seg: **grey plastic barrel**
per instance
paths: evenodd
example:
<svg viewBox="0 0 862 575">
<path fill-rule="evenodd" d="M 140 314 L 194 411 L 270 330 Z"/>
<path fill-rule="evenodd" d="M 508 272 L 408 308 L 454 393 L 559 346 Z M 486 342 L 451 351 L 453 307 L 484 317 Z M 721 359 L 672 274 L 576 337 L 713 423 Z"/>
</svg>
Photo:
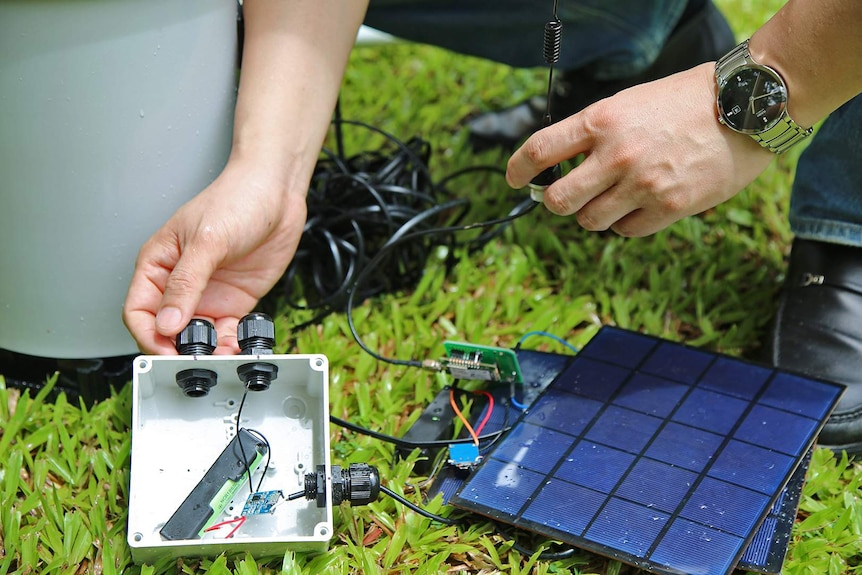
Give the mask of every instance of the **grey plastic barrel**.
<svg viewBox="0 0 862 575">
<path fill-rule="evenodd" d="M 0 348 L 32 355 L 61 358 L 103 357 L 135 353 L 137 347 L 122 323 L 122 306 L 140 246 L 178 207 L 209 184 L 221 170 L 229 153 L 237 77 L 237 0 L 5 0 L 0 3 Z"/>
</svg>

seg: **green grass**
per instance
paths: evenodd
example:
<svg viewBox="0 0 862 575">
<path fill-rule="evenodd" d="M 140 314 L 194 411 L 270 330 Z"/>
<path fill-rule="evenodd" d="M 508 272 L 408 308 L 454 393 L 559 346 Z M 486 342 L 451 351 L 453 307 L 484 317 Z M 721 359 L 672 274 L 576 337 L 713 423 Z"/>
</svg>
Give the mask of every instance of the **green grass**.
<svg viewBox="0 0 862 575">
<path fill-rule="evenodd" d="M 369 346 L 393 357 L 438 357 L 445 338 L 509 347 L 529 330 L 545 330 L 580 346 L 603 324 L 612 324 L 734 355 L 756 357 L 772 316 L 791 237 L 786 221 L 788 195 L 797 153 L 782 156 L 745 191 L 727 203 L 646 239 L 628 239 L 580 231 L 574 222 L 537 209 L 474 257 L 461 259 L 447 274 L 442 258 L 431 258 L 422 282 L 412 291 L 379 297 L 356 310 L 357 324 Z M 332 550 L 319 556 L 227 557 L 182 560 L 156 565 L 133 566 L 125 537 L 129 473 L 131 389 L 127 387 L 92 408 L 24 396 L 0 386 L 0 550 L 0 573 L 248 574 L 253 573 L 510 573 L 633 574 L 636 570 L 587 552 L 552 564 L 519 554 L 490 524 L 478 519 L 469 529 L 439 526 L 385 498 L 365 508 L 338 508 Z M 458 168 L 479 164 L 506 165 L 504 153 L 472 154 L 466 146 L 459 120 L 470 113 L 512 103 L 542 90 L 545 76 L 542 70 L 515 70 L 421 46 L 407 44 L 363 49 L 355 52 L 346 76 L 342 100 L 344 117 L 372 123 L 404 139 L 418 134 L 432 142 L 432 172 L 440 177 Z M 331 413 L 390 434 L 402 434 L 446 381 L 426 373 L 379 363 L 361 351 L 350 336 L 344 314 L 336 314 L 290 338 L 287 331 L 305 316 L 282 309 L 276 318 L 281 352 L 325 353 L 331 360 Z M 788 574 L 862 573 L 862 467 L 818 449 L 813 459 L 785 569 Z M 332 427 L 333 459 L 340 464 L 363 461 L 379 464 L 385 484 L 418 502 L 411 460 L 389 466 L 391 446 Z M 461 182 L 455 190 L 478 200 L 477 217 L 494 217 L 520 196 L 497 178 Z M 722 0 L 723 6 L 740 38 L 749 35 L 781 2 Z M 348 151 L 359 151 L 369 144 L 361 133 L 348 134 Z M 539 339 L 530 345 L 552 351 L 566 351 L 553 341 Z"/>
</svg>

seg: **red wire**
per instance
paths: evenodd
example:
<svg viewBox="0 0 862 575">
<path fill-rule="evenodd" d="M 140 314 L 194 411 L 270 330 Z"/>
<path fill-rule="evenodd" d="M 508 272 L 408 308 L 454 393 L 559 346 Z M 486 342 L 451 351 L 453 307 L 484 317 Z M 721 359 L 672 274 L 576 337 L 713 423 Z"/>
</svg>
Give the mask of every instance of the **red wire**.
<svg viewBox="0 0 862 575">
<path fill-rule="evenodd" d="M 481 435 L 483 429 L 490 419 L 494 408 L 494 399 L 492 394 L 487 391 L 483 390 L 478 390 L 473 393 L 480 394 L 486 396 L 488 400 L 488 404 L 485 416 L 483 418 L 479 424 L 475 429 L 476 435 Z"/>
<path fill-rule="evenodd" d="M 247 518 L 246 516 L 241 516 L 236 518 L 220 522 L 213 525 L 206 529 L 205 528 L 205 532 L 214 531 L 224 526 L 236 523 L 232 530 L 227 534 L 225 538 L 230 538 L 243 524 Z"/>
</svg>

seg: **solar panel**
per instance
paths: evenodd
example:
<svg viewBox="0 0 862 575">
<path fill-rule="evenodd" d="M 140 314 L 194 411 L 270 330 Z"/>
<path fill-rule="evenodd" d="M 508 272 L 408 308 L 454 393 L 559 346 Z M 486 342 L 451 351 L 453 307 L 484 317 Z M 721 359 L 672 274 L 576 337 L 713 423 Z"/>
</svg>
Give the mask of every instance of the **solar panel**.
<svg viewBox="0 0 862 575">
<path fill-rule="evenodd" d="M 475 471 L 449 500 L 454 505 L 660 574 L 728 575 L 740 561 L 762 524 L 766 528 L 764 539 L 775 539 L 784 489 L 812 446 L 816 436 L 843 391 L 842 386 L 811 379 L 617 328 L 604 327 L 514 423 L 510 432 L 495 444 Z M 766 554 L 754 549 L 750 556 L 766 569 Z"/>
</svg>

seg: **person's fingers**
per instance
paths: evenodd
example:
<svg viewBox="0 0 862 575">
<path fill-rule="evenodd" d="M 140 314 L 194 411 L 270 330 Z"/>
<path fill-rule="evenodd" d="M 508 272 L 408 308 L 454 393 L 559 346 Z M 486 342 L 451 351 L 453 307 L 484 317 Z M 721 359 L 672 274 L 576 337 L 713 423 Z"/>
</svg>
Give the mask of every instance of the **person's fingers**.
<svg viewBox="0 0 862 575">
<path fill-rule="evenodd" d="M 154 313 L 144 310 L 135 310 L 124 313 L 124 321 L 127 328 L 135 339 L 141 352 L 150 355 L 173 355 L 177 354 L 174 343 L 174 340 L 157 332 L 155 328 Z"/>
<path fill-rule="evenodd" d="M 154 238 L 144 244 L 139 254 L 124 304 L 122 316 L 126 327 L 138 344 L 140 350 L 146 354 L 176 354 L 172 340 L 158 332 L 155 327 L 155 313 L 161 300 L 164 286 L 170 273 L 170 260 L 175 256 L 170 256 L 158 239 Z"/>
<path fill-rule="evenodd" d="M 663 214 L 659 212 L 648 212 L 647 210 L 639 209 L 628 214 L 611 225 L 610 229 L 620 236 L 627 237 L 643 237 L 651 235 L 667 227 L 679 219 L 674 214 Z"/>
<path fill-rule="evenodd" d="M 237 328 L 240 317 L 231 316 L 218 318 L 215 322 L 215 326 L 218 336 L 217 347 L 213 353 L 216 355 L 235 355 L 239 353 L 239 347 L 237 341 Z"/>
<path fill-rule="evenodd" d="M 192 246 L 187 246 L 167 279 L 155 319 L 155 327 L 159 334 L 169 337 L 174 336 L 185 327 L 194 315 L 208 282 L 218 265 L 218 261 L 210 249 L 199 249 Z"/>
<path fill-rule="evenodd" d="M 612 163 L 600 161 L 598 153 L 589 156 L 578 166 L 546 189 L 544 194 L 543 203 L 548 210 L 557 215 L 566 216 L 580 212 L 583 207 L 614 187 L 617 181 L 617 169 Z"/>
<path fill-rule="evenodd" d="M 518 189 L 525 186 L 543 170 L 574 157 L 590 148 L 592 144 L 590 133 L 586 126 L 586 121 L 582 112 L 543 129 L 530 136 L 519 149 L 515 151 L 508 161 L 506 175 L 507 182 L 513 188 Z"/>
</svg>

